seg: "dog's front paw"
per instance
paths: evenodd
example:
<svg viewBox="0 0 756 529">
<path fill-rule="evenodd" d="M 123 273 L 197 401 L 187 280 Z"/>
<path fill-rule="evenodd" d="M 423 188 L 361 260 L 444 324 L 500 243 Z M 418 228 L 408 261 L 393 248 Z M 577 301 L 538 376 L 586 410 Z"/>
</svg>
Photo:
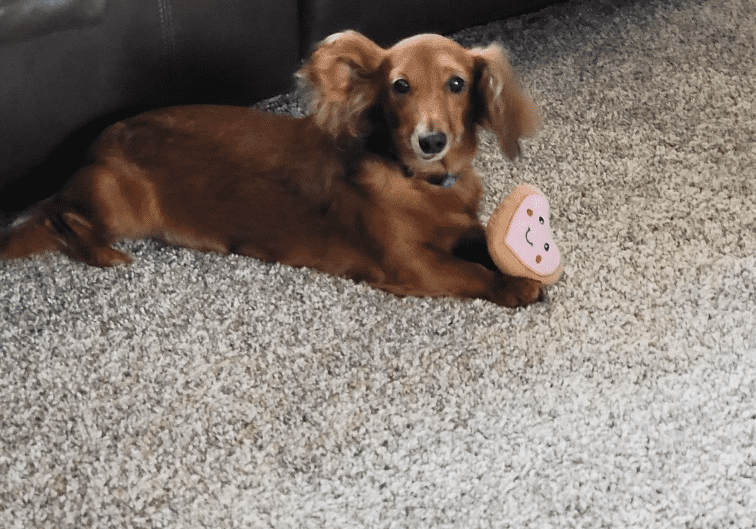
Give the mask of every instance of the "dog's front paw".
<svg viewBox="0 0 756 529">
<path fill-rule="evenodd" d="M 493 302 L 509 308 L 524 307 L 543 300 L 545 296 L 545 288 L 544 284 L 538 281 L 526 278 L 498 275 L 497 279 Z"/>
</svg>

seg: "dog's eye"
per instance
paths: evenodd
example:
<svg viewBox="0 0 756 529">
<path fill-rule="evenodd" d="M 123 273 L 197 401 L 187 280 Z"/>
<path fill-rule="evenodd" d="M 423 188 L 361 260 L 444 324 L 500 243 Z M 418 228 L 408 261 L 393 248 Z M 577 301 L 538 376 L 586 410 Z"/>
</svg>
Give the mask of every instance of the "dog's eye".
<svg viewBox="0 0 756 529">
<path fill-rule="evenodd" d="M 465 86 L 465 81 L 461 78 L 457 76 L 453 76 L 448 82 L 448 86 L 450 91 L 454 93 L 458 93 L 462 92 Z"/>
<path fill-rule="evenodd" d="M 395 92 L 399 94 L 404 94 L 408 93 L 410 89 L 410 85 L 406 80 L 402 79 L 398 79 L 392 83 L 392 87 Z"/>
</svg>

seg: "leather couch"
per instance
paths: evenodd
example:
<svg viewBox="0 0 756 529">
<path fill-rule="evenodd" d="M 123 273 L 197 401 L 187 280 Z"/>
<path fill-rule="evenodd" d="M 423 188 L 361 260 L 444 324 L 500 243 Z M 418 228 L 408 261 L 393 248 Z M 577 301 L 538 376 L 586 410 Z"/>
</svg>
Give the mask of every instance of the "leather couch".
<svg viewBox="0 0 756 529">
<path fill-rule="evenodd" d="M 0 211 L 17 211 L 55 191 L 83 161 L 87 146 L 107 124 L 150 108 L 187 103 L 216 103 L 246 105 L 292 88 L 292 75 L 315 42 L 332 33 L 348 28 L 358 29 L 385 46 L 416 32 L 445 33 L 544 6 L 549 0 L 480 0 L 474 3 L 448 0 L 93 0 L 5 0 L 0 3 Z"/>
</svg>

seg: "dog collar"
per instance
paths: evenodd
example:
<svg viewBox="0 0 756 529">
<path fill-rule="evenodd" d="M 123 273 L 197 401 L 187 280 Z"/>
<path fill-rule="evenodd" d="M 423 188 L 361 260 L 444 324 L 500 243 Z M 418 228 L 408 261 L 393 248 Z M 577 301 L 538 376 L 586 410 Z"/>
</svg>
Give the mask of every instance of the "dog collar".
<svg viewBox="0 0 756 529">
<path fill-rule="evenodd" d="M 457 175 L 447 173 L 440 176 L 434 176 L 427 180 L 430 184 L 438 186 L 447 189 L 452 187 L 458 178 Z"/>
<path fill-rule="evenodd" d="M 425 181 L 433 185 L 438 186 L 447 189 L 452 187 L 455 183 L 458 178 L 458 175 L 447 173 L 446 174 L 435 176 L 430 177 Z M 412 171 L 406 166 L 402 165 L 402 169 L 406 177 L 409 178 L 413 177 Z"/>
</svg>

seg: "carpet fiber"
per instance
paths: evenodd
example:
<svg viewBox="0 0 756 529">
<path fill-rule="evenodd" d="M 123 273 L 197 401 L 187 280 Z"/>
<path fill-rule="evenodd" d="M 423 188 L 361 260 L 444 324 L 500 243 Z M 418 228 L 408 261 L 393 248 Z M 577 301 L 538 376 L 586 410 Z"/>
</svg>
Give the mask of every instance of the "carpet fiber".
<svg viewBox="0 0 756 529">
<path fill-rule="evenodd" d="M 107 270 L 90 268 L 56 254 L 0 265 L 0 525 L 4 528 L 118 527 L 307 528 L 753 527 L 756 509 L 756 5 L 750 0 L 679 0 L 621 1 L 578 0 L 457 34 L 465 46 L 502 40 L 543 112 L 545 127 L 515 164 L 506 163 L 487 134 L 476 164 L 486 188 L 483 218 L 519 183 L 534 183 L 550 197 L 554 234 L 567 261 L 561 281 L 549 290 L 546 303 L 510 311 L 482 301 L 398 298 L 352 282 L 310 271 L 169 247 L 148 240 L 121 244 L 136 259 L 131 266 Z M 291 109 L 291 98 L 268 103 Z"/>
</svg>

